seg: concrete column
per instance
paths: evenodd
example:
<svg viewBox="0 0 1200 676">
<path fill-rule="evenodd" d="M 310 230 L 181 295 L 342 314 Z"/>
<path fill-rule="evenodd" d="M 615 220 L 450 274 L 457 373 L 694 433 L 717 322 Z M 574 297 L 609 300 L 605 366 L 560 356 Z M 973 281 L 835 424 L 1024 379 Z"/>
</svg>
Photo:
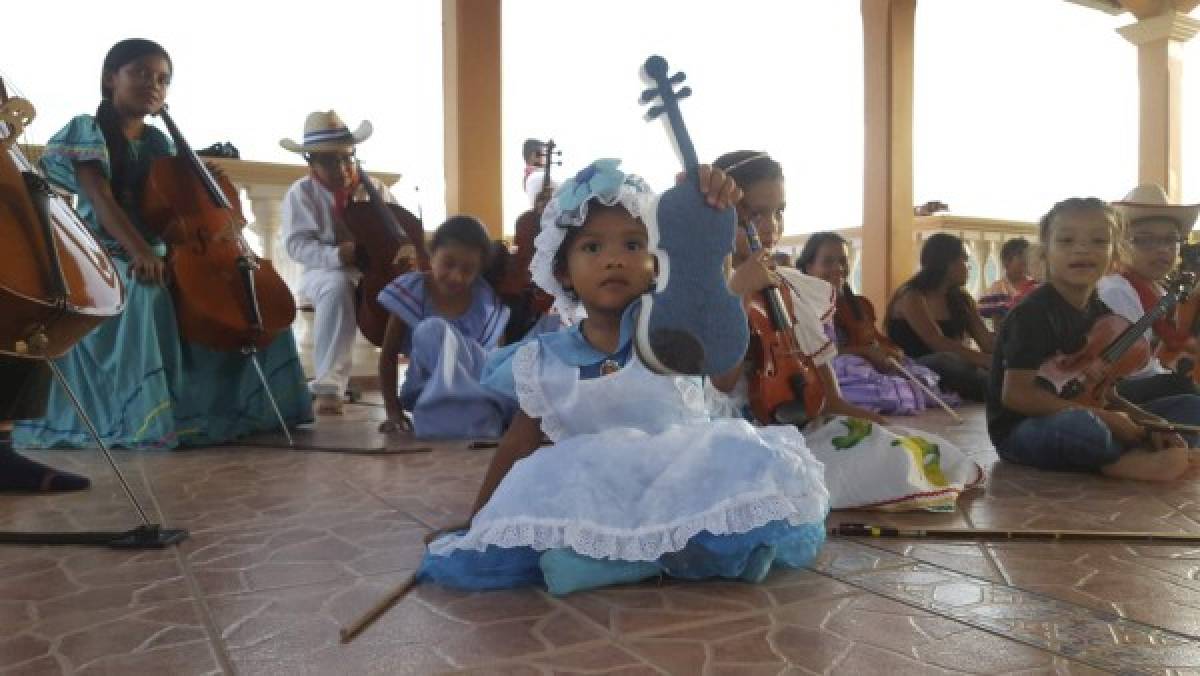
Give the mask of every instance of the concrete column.
<svg viewBox="0 0 1200 676">
<path fill-rule="evenodd" d="M 1139 92 L 1139 154 L 1138 183 L 1156 183 L 1164 187 L 1171 201 L 1182 200 L 1182 159 L 1181 152 L 1183 43 L 1192 38 L 1200 28 L 1200 21 L 1171 8 L 1156 15 L 1142 18 L 1135 23 L 1118 29 L 1119 33 L 1138 48 Z"/>
<path fill-rule="evenodd" d="M 501 59 L 501 0 L 443 0 L 443 66 L 444 88 L 446 206 L 448 214 L 470 214 L 482 220 L 493 237 L 500 238 L 502 231 L 502 177 L 501 138 L 502 134 Z"/>
<path fill-rule="evenodd" d="M 865 135 L 862 277 L 863 293 L 879 308 L 885 307 L 890 293 L 910 275 L 915 253 L 913 245 L 913 158 L 912 145 L 913 89 L 913 52 L 916 0 L 861 0 L 861 13 L 863 18 Z"/>
</svg>

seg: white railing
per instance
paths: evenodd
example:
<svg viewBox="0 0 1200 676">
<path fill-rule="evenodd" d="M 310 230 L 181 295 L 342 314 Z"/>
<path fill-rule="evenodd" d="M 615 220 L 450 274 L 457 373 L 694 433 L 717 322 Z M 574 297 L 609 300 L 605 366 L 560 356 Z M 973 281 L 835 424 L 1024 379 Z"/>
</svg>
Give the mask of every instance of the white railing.
<svg viewBox="0 0 1200 676">
<path fill-rule="evenodd" d="M 1027 222 L 962 216 L 950 214 L 914 217 L 913 233 L 915 244 L 912 271 L 919 269 L 919 248 L 929 236 L 941 232 L 952 234 L 961 238 L 968 252 L 970 273 L 967 288 L 976 298 L 1003 273 L 999 254 L 1004 242 L 1015 237 L 1024 237 L 1032 242 L 1036 237 L 1036 224 Z M 862 272 L 861 265 L 862 228 L 858 227 L 832 230 L 847 240 L 850 256 L 850 280 L 852 288 L 858 291 L 861 287 Z M 795 260 L 809 237 L 809 233 L 783 236 L 776 250 L 788 253 Z"/>
</svg>

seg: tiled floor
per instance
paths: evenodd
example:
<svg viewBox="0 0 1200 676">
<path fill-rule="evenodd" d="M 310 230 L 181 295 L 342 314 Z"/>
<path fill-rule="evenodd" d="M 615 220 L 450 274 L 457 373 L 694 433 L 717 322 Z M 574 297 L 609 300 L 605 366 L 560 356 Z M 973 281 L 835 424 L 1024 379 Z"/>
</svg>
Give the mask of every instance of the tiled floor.
<svg viewBox="0 0 1200 676">
<path fill-rule="evenodd" d="M 374 604 L 419 563 L 425 530 L 463 519 L 492 453 L 459 444 L 435 444 L 432 452 L 358 454 L 236 447 L 169 453 L 116 454 L 154 520 L 191 530 L 191 537 L 175 549 L 136 552 L 68 547 L 0 546 L 0 674 L 417 674 L 464 670 L 474 673 L 766 674 L 1123 673 L 1200 673 L 1200 547 L 1110 543 L 1043 543 L 831 540 L 812 570 L 773 573 L 765 584 L 658 582 L 554 598 L 537 589 L 468 595 L 433 586 L 420 587 L 348 646 L 338 643 L 338 629 Z M 973 407 L 960 427 L 938 413 L 898 422 L 939 432 L 975 454 L 991 470 L 987 485 L 963 497 L 955 514 L 834 513 L 830 521 L 863 521 L 910 526 L 1103 529 L 1200 533 L 1200 484 L 1139 485 L 1086 476 L 1047 474 L 997 464 L 984 434 L 982 410 Z M 0 530 L 124 529 L 137 520 L 101 459 L 90 451 L 39 454 L 94 478 L 93 490 L 63 497 L 0 497 Z M 369 432 L 381 409 L 366 404 L 305 438 L 311 445 L 379 450 L 384 444 Z"/>
</svg>

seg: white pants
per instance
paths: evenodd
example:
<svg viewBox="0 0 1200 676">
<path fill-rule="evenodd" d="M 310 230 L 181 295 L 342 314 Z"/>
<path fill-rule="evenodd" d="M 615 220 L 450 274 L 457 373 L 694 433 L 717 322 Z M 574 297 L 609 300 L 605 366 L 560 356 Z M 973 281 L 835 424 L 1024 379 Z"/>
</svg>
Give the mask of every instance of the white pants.
<svg viewBox="0 0 1200 676">
<path fill-rule="evenodd" d="M 353 346 L 357 330 L 354 292 L 360 273 L 352 269 L 309 269 L 304 272 L 301 283 L 301 293 L 313 303 L 315 314 L 313 339 L 315 376 L 310 388 L 315 395 L 327 395 L 342 396 L 346 391 L 352 370 Z"/>
</svg>

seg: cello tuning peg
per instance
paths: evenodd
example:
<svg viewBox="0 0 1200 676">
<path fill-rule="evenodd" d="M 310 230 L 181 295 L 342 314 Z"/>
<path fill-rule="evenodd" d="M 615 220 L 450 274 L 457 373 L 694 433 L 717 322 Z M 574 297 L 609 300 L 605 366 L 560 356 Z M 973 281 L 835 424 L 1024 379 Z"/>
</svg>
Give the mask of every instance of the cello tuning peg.
<svg viewBox="0 0 1200 676">
<path fill-rule="evenodd" d="M 643 91 L 641 95 L 639 100 L 641 104 L 646 104 L 653 100 L 658 94 L 657 88 L 651 88 Z"/>
<path fill-rule="evenodd" d="M 692 94 L 692 90 L 688 87 L 683 87 L 677 92 L 676 97 L 678 99 L 682 99 L 687 97 Z"/>
<path fill-rule="evenodd" d="M 669 82 L 673 85 L 677 85 L 681 83 L 686 79 L 686 74 L 681 71 L 670 77 Z"/>
<path fill-rule="evenodd" d="M 656 118 L 664 112 L 664 107 L 661 105 L 657 105 L 648 109 L 646 113 L 646 117 L 648 120 L 652 120 Z"/>
</svg>

